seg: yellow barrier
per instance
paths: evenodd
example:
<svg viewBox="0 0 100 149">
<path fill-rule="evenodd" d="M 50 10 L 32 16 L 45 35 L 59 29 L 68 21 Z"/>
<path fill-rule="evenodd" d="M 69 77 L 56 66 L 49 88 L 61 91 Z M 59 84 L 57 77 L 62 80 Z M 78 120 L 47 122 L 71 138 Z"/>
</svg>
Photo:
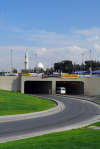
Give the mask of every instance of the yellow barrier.
<svg viewBox="0 0 100 149">
<path fill-rule="evenodd" d="M 24 76 L 28 77 L 26 76 L 31 76 L 31 73 L 22 73 L 23 78 Z"/>
<path fill-rule="evenodd" d="M 78 75 L 76 74 L 61 74 L 61 78 L 78 78 Z"/>
</svg>

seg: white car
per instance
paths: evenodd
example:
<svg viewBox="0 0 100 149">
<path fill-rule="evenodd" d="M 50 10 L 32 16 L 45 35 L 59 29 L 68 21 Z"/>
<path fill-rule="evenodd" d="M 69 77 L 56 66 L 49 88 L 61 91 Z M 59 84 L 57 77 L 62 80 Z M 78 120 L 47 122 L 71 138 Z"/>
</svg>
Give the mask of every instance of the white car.
<svg viewBox="0 0 100 149">
<path fill-rule="evenodd" d="M 66 94 L 66 88 L 64 87 L 56 87 L 56 93 L 59 94 Z"/>
</svg>

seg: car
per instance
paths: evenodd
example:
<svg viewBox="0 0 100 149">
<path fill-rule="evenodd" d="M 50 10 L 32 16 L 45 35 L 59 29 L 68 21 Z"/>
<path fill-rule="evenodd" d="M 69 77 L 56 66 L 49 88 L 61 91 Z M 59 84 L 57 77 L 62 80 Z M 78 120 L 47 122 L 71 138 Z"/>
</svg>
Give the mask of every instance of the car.
<svg viewBox="0 0 100 149">
<path fill-rule="evenodd" d="M 56 93 L 59 94 L 66 94 L 66 88 L 64 87 L 56 87 Z"/>
</svg>

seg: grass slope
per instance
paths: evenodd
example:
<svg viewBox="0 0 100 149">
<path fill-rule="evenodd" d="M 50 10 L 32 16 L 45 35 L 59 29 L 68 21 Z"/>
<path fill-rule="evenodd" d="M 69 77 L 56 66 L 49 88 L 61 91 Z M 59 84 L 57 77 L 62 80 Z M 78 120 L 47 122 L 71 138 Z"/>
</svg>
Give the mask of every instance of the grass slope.
<svg viewBox="0 0 100 149">
<path fill-rule="evenodd" d="M 87 127 L 82 127 L 84 128 L 70 130 L 68 131 L 61 132 L 48 134 L 45 135 L 32 138 L 20 140 L 18 141 L 14 141 L 5 143 L 1 143 L 0 145 L 0 149 L 100 149 L 100 130 L 97 130 L 87 129 Z M 100 128 L 100 122 L 92 124 L 92 125 L 99 126 Z"/>
<path fill-rule="evenodd" d="M 0 116 L 7 115 L 12 115 L 19 114 L 28 113 L 42 111 L 52 108 L 56 106 L 56 103 L 52 101 L 45 99 L 43 99 L 31 96 L 24 94 L 23 94 L 16 92 L 1 90 L 0 91 Z"/>
</svg>

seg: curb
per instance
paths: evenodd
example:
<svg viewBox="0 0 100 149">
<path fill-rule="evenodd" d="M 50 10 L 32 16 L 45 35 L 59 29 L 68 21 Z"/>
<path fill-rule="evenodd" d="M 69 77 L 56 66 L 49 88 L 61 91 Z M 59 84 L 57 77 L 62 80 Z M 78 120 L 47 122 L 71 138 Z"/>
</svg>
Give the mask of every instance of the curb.
<svg viewBox="0 0 100 149">
<path fill-rule="evenodd" d="M 38 96 L 36 97 L 48 99 L 56 102 L 57 103 L 57 107 L 47 110 L 39 112 L 32 113 L 22 114 L 13 115 L 5 116 L 0 116 L 0 123 L 3 122 L 15 121 L 20 120 L 28 119 L 41 117 L 51 115 L 59 112 L 65 109 L 65 105 L 61 102 L 59 101 L 55 101 L 57 100 L 49 98 Z M 34 96 L 36 96 L 35 94 Z"/>
<path fill-rule="evenodd" d="M 100 105 L 100 101 L 99 101 L 92 99 L 91 98 L 91 97 L 85 98 L 87 97 L 76 97 L 78 96 L 74 97 L 75 96 L 62 95 L 56 94 L 57 96 L 61 96 L 73 98 L 85 100 L 95 103 L 99 105 Z M 92 97 L 96 98 L 98 97 L 96 96 L 97 97 L 94 96 Z"/>
</svg>

